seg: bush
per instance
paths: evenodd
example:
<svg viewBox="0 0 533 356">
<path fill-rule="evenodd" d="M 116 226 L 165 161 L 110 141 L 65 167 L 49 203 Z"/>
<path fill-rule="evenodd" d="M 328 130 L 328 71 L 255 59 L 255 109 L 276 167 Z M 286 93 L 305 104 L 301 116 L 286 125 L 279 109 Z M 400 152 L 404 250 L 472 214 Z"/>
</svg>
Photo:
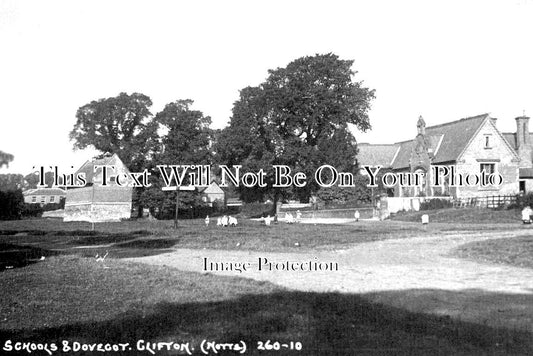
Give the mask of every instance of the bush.
<svg viewBox="0 0 533 356">
<path fill-rule="evenodd" d="M 527 206 L 533 207 L 533 193 L 527 193 L 527 194 L 519 196 L 517 199 L 517 206 L 513 204 L 512 203 L 513 207 L 517 207 L 517 208 L 521 209 Z"/>
<path fill-rule="evenodd" d="M 52 203 L 43 205 L 42 208 L 43 212 L 48 211 L 52 211 L 57 210 L 64 209 L 64 200 L 63 198 L 63 203 Z M 39 205 L 37 204 L 32 204 L 35 205 Z"/>
<path fill-rule="evenodd" d="M 256 218 L 268 215 L 268 214 L 273 215 L 274 213 L 274 205 L 271 203 L 261 203 L 258 202 L 254 203 L 247 203 L 241 206 L 240 212 L 244 217 L 251 218 Z"/>
<path fill-rule="evenodd" d="M 24 203 L 21 212 L 21 216 L 26 218 L 30 217 L 34 218 L 35 217 L 41 217 L 45 209 L 38 204 L 34 204 Z"/>
<path fill-rule="evenodd" d="M 421 203 L 420 206 L 420 210 L 432 210 L 449 208 L 453 207 L 453 203 L 449 200 L 445 199 L 430 199 L 432 200 L 427 200 Z"/>
<path fill-rule="evenodd" d="M 23 195 L 21 190 L 15 190 L 13 191 L 0 191 L 0 220 L 12 220 L 21 218 L 24 205 L 24 200 Z"/>
</svg>

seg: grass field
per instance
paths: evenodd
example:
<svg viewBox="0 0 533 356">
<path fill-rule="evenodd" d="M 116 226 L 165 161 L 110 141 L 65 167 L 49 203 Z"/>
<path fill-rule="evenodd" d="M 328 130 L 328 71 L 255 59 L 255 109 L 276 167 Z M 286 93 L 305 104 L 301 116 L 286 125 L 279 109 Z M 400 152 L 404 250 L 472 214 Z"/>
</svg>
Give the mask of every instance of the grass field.
<svg viewBox="0 0 533 356">
<path fill-rule="evenodd" d="M 484 241 L 473 242 L 465 244 L 457 248 L 452 254 L 459 257 L 485 262 L 500 263 L 518 267 L 533 268 L 533 236 L 521 236 L 510 239 L 492 239 Z"/>
<path fill-rule="evenodd" d="M 181 220 L 178 230 L 174 229 L 172 221 L 131 221 L 96 224 L 95 231 L 91 231 L 90 223 L 66 223 L 56 220 L 35 219 L 35 220 L 8 221 L 0 223 L 0 243 L 18 246 L 28 246 L 65 253 L 74 253 L 87 256 L 109 251 L 111 257 L 134 257 L 160 253 L 172 247 L 223 249 L 239 249 L 265 251 L 295 251 L 322 248 L 342 248 L 352 244 L 394 238 L 409 237 L 428 233 L 427 229 L 415 223 L 411 224 L 388 222 L 379 223 L 373 222 L 362 222 L 353 225 L 301 224 L 289 224 L 281 223 L 267 227 L 262 225 L 258 221 L 242 220 L 237 227 L 218 227 L 213 224 L 207 227 L 202 220 Z"/>
<path fill-rule="evenodd" d="M 362 221 L 348 225 L 310 224 L 289 224 L 281 223 L 267 227 L 255 221 L 241 219 L 237 227 L 218 228 L 214 223 L 206 227 L 203 220 L 181 220 L 177 230 L 173 228 L 173 221 L 128 221 L 113 223 L 95 223 L 95 231 L 91 231 L 91 224 L 82 222 L 64 222 L 57 220 L 38 219 L 0 222 L 0 243 L 38 247 L 43 249 L 88 255 L 110 250 L 110 257 L 134 257 L 160 253 L 172 247 L 223 249 L 240 249 L 262 251 L 295 251 L 321 248 L 330 249 L 343 248 L 358 243 L 395 238 L 399 238 L 456 232 L 470 233 L 482 230 L 495 231 L 505 231 L 510 227 L 518 229 L 528 229 L 515 219 L 514 211 L 495 211 L 483 209 L 446 209 L 438 211 L 430 211 L 430 223 L 427 227 L 420 224 L 421 211 L 398 215 L 391 221 Z"/>
<path fill-rule="evenodd" d="M 440 354 L 447 355 L 500 354 L 533 355 L 533 330 L 505 327 L 507 320 L 499 320 L 498 307 L 508 302 L 529 305 L 530 296 L 464 291 L 406 290 L 360 295 L 332 293 L 307 293 L 290 291 L 266 282 L 194 273 L 136 263 L 122 258 L 152 255 L 167 252 L 173 247 L 283 251 L 341 248 L 363 242 L 462 231 L 466 233 L 489 230 L 527 229 L 513 220 L 498 223 L 489 213 L 477 210 L 485 224 L 462 222 L 437 222 L 425 227 L 415 221 L 362 222 L 350 225 L 281 224 L 265 227 L 254 221 L 243 221 L 235 228 L 206 227 L 202 220 L 181 220 L 179 230 L 172 229 L 172 221 L 135 221 L 96 224 L 94 232 L 88 223 L 67 223 L 43 219 L 0 222 L 0 350 L 6 340 L 49 343 L 65 340 L 87 343 L 130 343 L 133 348 L 138 340 L 188 342 L 197 351 L 203 339 L 225 342 L 245 341 L 250 349 L 246 354 L 355 355 L 415 355 Z M 446 309 L 446 300 L 463 300 L 466 304 L 477 301 L 492 310 L 498 323 L 470 322 L 446 315 L 426 314 L 426 310 Z M 304 350 L 259 352 L 256 343 L 268 340 L 284 343 L 301 342 Z M 97 262 L 93 256 L 109 251 L 105 264 Z M 442 216 L 463 218 L 450 211 Z M 495 250 L 499 246 L 487 246 L 482 251 Z M 134 349 L 126 354 L 143 354 Z M 159 351 L 157 355 L 173 354 Z M 521 251 L 531 245 L 522 245 Z"/>
<path fill-rule="evenodd" d="M 186 273 L 166 268 L 159 268 L 118 260 L 110 260 L 103 264 L 75 256 L 59 256 L 19 269 L 6 270 L 0 273 L 1 290 L 0 297 L 0 342 L 4 345 L 5 340 L 62 344 L 62 340 L 85 343 L 130 343 L 134 350 L 125 354 L 141 354 L 135 348 L 136 340 L 188 342 L 198 353 L 198 347 L 203 339 L 231 342 L 245 341 L 249 349 L 247 354 L 306 355 L 367 355 L 384 354 L 425 355 L 432 353 L 451 355 L 472 354 L 532 354 L 533 346 L 530 332 L 504 329 L 458 321 L 445 317 L 415 313 L 373 302 L 374 296 L 363 296 L 332 293 L 319 294 L 288 291 L 269 284 L 243 279 Z M 302 351 L 258 352 L 256 343 L 268 340 L 284 343 L 302 342 Z"/>
</svg>

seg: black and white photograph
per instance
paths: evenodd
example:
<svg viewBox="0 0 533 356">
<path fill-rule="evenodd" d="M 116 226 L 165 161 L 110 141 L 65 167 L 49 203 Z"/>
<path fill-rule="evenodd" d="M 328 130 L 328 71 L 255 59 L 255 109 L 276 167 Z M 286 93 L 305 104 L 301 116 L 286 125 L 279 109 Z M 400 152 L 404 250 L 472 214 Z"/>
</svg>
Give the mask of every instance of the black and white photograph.
<svg viewBox="0 0 533 356">
<path fill-rule="evenodd" d="M 0 0 L 0 355 L 533 355 L 533 120 L 533 0 L 404 1 L 382 0 L 269 0 L 159 0 L 71 1 Z"/>
</svg>

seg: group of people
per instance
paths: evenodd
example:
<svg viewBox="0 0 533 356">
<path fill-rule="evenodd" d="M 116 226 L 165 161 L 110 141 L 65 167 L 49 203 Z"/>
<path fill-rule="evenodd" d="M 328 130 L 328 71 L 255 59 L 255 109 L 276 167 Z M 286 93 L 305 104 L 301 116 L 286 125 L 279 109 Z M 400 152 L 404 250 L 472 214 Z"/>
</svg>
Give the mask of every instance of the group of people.
<svg viewBox="0 0 533 356">
<path fill-rule="evenodd" d="M 238 222 L 236 218 L 231 216 L 227 216 L 225 215 L 217 218 L 217 226 L 221 226 L 225 227 L 230 226 L 237 226 Z M 205 220 L 205 225 L 209 227 L 210 220 L 209 216 L 206 216 Z"/>
<path fill-rule="evenodd" d="M 290 224 L 294 223 L 302 221 L 301 220 L 302 215 L 299 209 L 296 213 L 296 217 L 291 213 L 289 212 L 285 213 L 284 221 Z M 261 222 L 265 224 L 266 226 L 270 226 L 273 221 L 276 225 L 278 221 L 277 213 L 272 218 L 269 214 L 265 217 L 261 217 Z"/>
<path fill-rule="evenodd" d="M 238 222 L 236 218 L 231 216 L 225 215 L 217 218 L 217 226 L 221 226 L 225 227 L 230 226 L 237 226 Z M 302 218 L 302 213 L 298 209 L 295 216 L 290 212 L 286 212 L 284 219 L 286 223 L 291 224 L 300 222 Z M 272 222 L 278 223 L 277 214 L 272 217 L 268 214 L 266 217 L 262 217 L 261 220 L 266 226 L 270 226 Z M 354 214 L 355 221 L 359 221 L 360 217 L 360 213 L 357 209 Z M 528 207 L 529 211 L 528 209 L 526 213 L 523 212 L 523 217 L 526 214 L 529 216 L 533 214 L 533 210 Z M 206 216 L 205 221 L 205 225 L 209 227 L 210 220 L 209 216 Z"/>
<path fill-rule="evenodd" d="M 289 212 L 285 213 L 285 221 L 290 224 L 300 222 L 301 220 L 302 215 L 300 211 L 298 210 L 296 213 L 296 218 L 294 217 L 292 213 Z"/>
</svg>

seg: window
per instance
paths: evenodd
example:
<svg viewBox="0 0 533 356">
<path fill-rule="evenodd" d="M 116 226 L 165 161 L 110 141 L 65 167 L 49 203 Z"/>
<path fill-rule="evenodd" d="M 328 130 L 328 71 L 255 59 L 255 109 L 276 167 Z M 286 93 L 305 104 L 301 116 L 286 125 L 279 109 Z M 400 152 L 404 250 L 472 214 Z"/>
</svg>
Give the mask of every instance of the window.
<svg viewBox="0 0 533 356">
<path fill-rule="evenodd" d="M 55 196 L 50 196 L 49 204 L 50 203 L 54 203 L 55 199 Z"/>
<path fill-rule="evenodd" d="M 46 201 L 46 197 L 45 196 L 41 196 L 41 198 L 40 202 L 44 204 Z"/>
<path fill-rule="evenodd" d="M 36 203 L 37 201 L 37 196 L 32 196 L 31 201 L 33 202 L 31 203 Z"/>
<path fill-rule="evenodd" d="M 486 171 L 486 174 L 490 174 L 495 173 L 495 164 L 493 163 L 481 163 L 480 166 L 480 172 Z"/>
<path fill-rule="evenodd" d="M 492 147 L 491 144 L 491 135 L 488 134 L 484 136 L 484 148 L 486 149 L 490 149 Z"/>
</svg>

